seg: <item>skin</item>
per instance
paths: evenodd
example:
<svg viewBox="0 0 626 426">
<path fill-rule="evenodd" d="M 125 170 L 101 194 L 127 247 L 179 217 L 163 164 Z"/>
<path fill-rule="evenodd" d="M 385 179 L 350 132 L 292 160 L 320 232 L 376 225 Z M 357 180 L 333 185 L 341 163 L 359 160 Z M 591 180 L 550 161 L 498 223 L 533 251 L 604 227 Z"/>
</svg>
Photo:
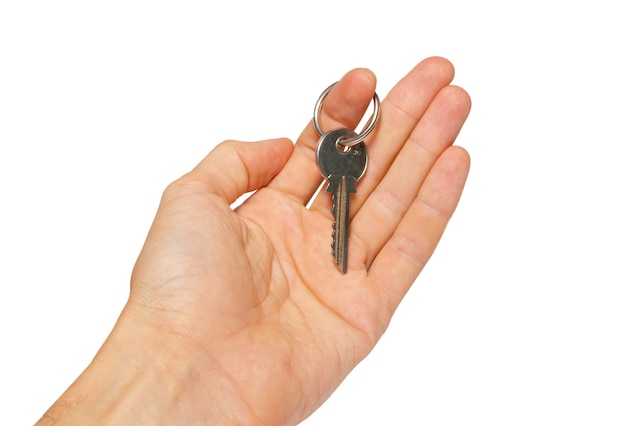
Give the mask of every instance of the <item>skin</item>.
<svg viewBox="0 0 626 426">
<path fill-rule="evenodd" d="M 249 143 L 230 141 L 220 144 L 190 172 L 171 184 L 165 191 L 155 219 L 132 274 L 130 297 L 117 323 L 91 364 L 40 420 L 39 424 L 298 424 L 320 406 L 380 339 L 399 303 L 432 254 L 458 202 L 469 170 L 469 157 L 465 149 L 452 145 L 469 113 L 471 100 L 464 90 L 451 84 L 455 69 L 446 59 L 434 57 L 422 61 L 396 85 L 382 103 L 379 123 L 366 142 L 370 160 L 368 170 L 351 199 L 348 271 L 345 275 L 338 270 L 330 253 L 332 222 L 330 194 L 322 191 L 311 201 L 323 180 L 315 161 L 315 148 L 319 136 L 310 122 L 294 145 L 288 138 Z M 355 127 L 365 112 L 375 91 L 375 75 L 365 68 L 348 71 L 326 98 L 321 115 L 321 128 Z M 236 211 L 229 207 L 240 195 L 255 191 Z"/>
</svg>

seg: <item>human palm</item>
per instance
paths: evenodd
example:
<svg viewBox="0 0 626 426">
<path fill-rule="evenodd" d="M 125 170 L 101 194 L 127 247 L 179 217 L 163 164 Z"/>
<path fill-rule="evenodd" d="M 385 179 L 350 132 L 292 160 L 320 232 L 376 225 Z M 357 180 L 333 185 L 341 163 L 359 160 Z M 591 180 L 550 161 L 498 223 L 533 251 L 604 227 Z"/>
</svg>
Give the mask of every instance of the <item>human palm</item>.
<svg viewBox="0 0 626 426">
<path fill-rule="evenodd" d="M 332 222 L 330 194 L 321 191 L 307 208 L 323 178 L 315 165 L 314 149 L 318 136 L 310 122 L 294 146 L 286 138 L 253 143 L 223 142 L 192 171 L 172 184 L 165 192 L 155 220 L 133 273 L 131 296 L 126 310 L 147 319 L 161 343 L 185 357 L 191 352 L 198 353 L 194 377 L 212 387 L 219 383 L 224 400 L 242 400 L 234 418 L 268 424 L 298 423 L 320 405 L 378 341 L 400 301 L 432 253 L 460 197 L 470 163 L 464 149 L 451 146 L 469 111 L 469 98 L 463 90 L 451 85 L 453 67 L 442 58 L 430 58 L 413 69 L 390 93 L 381 106 L 381 119 L 367 142 L 371 165 L 351 201 L 350 248 L 347 274 L 339 272 L 330 251 Z M 375 79 L 370 72 L 360 69 L 347 73 L 328 96 L 322 114 L 323 128 L 355 127 L 374 93 Z M 230 206 L 239 196 L 256 191 L 234 211 Z"/>
</svg>

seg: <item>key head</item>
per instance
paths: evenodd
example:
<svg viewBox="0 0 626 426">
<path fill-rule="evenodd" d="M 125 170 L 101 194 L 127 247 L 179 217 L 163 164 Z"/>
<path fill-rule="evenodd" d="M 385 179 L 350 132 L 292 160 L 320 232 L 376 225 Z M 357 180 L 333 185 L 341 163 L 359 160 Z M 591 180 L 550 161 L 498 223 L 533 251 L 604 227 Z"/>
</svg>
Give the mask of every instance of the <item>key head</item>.
<svg viewBox="0 0 626 426">
<path fill-rule="evenodd" d="M 367 151 L 363 142 L 346 149 L 339 144 L 339 140 L 356 136 L 354 131 L 347 129 L 337 129 L 328 132 L 320 137 L 316 150 L 316 157 L 318 165 L 323 175 L 330 180 L 334 180 L 342 176 L 349 176 L 354 179 L 354 182 L 360 180 L 365 173 L 368 161 Z"/>
</svg>

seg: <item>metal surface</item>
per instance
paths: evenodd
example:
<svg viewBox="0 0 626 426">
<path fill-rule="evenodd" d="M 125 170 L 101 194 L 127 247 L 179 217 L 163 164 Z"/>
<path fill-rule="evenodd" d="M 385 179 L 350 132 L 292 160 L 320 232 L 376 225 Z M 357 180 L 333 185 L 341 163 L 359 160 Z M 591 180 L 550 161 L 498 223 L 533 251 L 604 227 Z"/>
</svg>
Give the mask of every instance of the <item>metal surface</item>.
<svg viewBox="0 0 626 426">
<path fill-rule="evenodd" d="M 355 133 L 353 136 L 341 139 L 338 144 L 347 147 L 352 147 L 363 142 L 366 137 L 372 132 L 377 123 L 380 113 L 380 101 L 378 96 L 375 92 L 373 98 L 373 113 L 364 129 L 358 134 Z M 313 122 L 316 130 L 320 136 L 325 133 L 321 128 L 319 122 L 319 118 L 325 98 L 331 90 L 337 83 L 334 83 L 324 90 L 316 103 L 314 110 Z"/>
<path fill-rule="evenodd" d="M 317 163 L 328 183 L 326 191 L 331 193 L 333 202 L 332 211 L 334 218 L 332 238 L 332 252 L 338 267 L 344 274 L 347 270 L 349 212 L 350 194 L 356 193 L 356 184 L 363 176 L 367 168 L 368 158 L 365 146 L 362 142 L 350 148 L 345 149 L 339 145 L 339 141 L 343 138 L 356 136 L 356 132 L 346 129 L 336 129 L 328 132 L 321 137 L 317 145 L 316 154 Z"/>
</svg>

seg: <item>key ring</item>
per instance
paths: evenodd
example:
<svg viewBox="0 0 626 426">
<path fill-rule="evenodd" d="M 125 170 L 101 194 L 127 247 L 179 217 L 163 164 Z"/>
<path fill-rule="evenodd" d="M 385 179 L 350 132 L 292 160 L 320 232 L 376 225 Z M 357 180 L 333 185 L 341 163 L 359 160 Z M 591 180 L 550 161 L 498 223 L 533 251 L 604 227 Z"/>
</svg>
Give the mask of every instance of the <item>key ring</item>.
<svg viewBox="0 0 626 426">
<path fill-rule="evenodd" d="M 364 130 L 359 134 L 353 137 L 338 140 L 337 143 L 345 147 L 351 147 L 360 143 L 372 132 L 378 120 L 380 113 L 380 106 L 379 108 L 380 101 L 378 96 L 375 92 L 373 98 L 373 104 L 374 110 Z M 324 135 L 319 123 L 319 117 L 322 108 L 323 102 L 330 91 L 337 83 L 336 81 L 323 91 L 318 100 L 315 106 L 314 111 L 313 121 L 315 128 L 320 135 L 320 136 Z"/>
</svg>

